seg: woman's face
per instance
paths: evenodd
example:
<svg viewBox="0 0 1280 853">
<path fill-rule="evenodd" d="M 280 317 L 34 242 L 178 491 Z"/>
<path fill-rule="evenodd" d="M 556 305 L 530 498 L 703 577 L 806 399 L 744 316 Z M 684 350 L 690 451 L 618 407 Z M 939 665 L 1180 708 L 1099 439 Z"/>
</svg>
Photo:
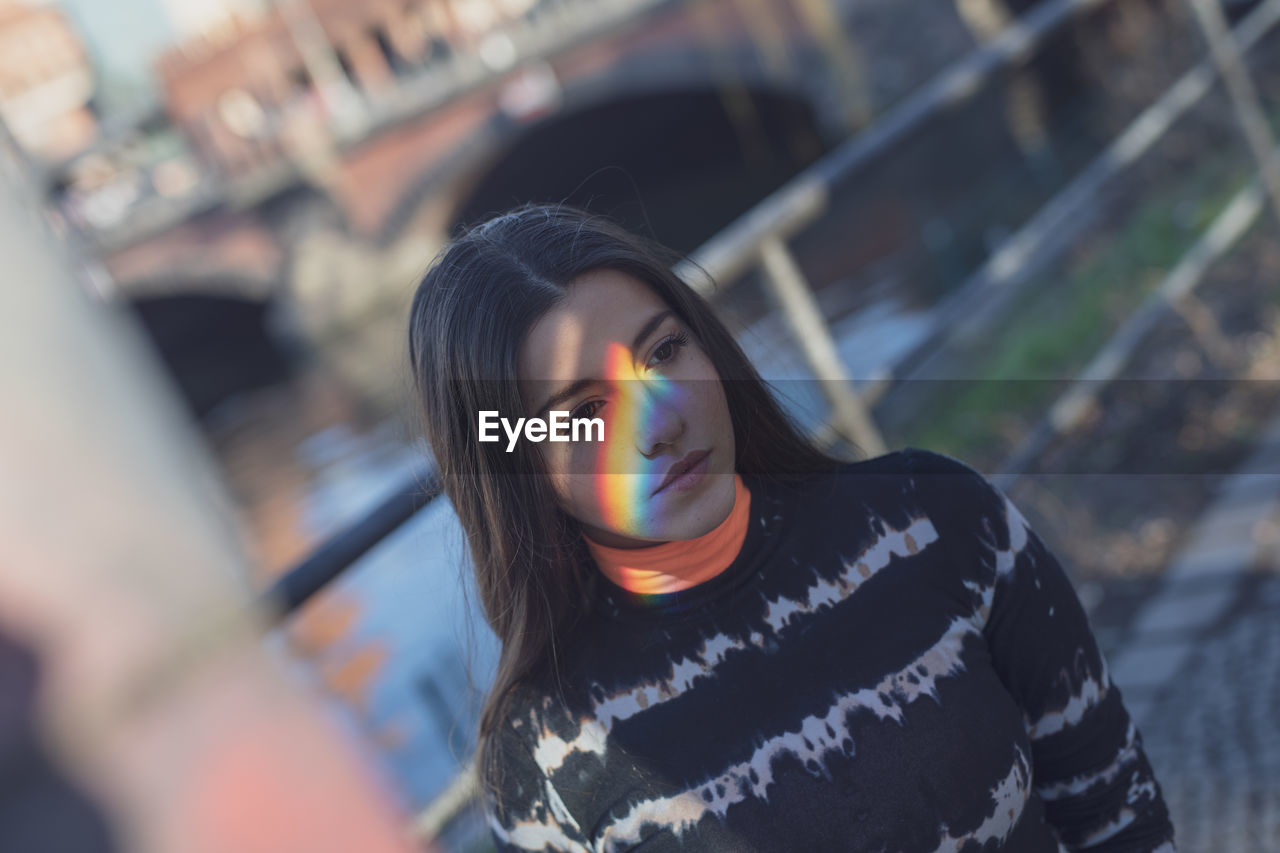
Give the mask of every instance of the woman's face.
<svg viewBox="0 0 1280 853">
<path fill-rule="evenodd" d="M 734 436 L 724 389 L 709 358 L 668 305 L 638 278 L 616 270 L 601 269 L 582 274 L 570 284 L 563 301 L 536 321 L 519 352 L 520 393 L 525 416 L 550 420 L 550 411 L 569 411 L 571 418 L 598 418 L 604 421 L 603 441 L 541 442 L 539 446 L 553 488 L 563 509 L 581 523 L 587 535 L 601 544 L 626 548 L 694 538 L 711 530 L 727 517 L 734 503 Z M 695 463 L 689 475 L 671 478 L 673 465 Z"/>
</svg>

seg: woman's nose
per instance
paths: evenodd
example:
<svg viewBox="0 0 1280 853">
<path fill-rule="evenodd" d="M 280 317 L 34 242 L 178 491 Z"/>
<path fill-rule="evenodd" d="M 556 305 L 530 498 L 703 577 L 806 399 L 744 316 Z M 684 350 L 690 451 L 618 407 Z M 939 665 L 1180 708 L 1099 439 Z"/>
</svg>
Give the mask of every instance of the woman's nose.
<svg viewBox="0 0 1280 853">
<path fill-rule="evenodd" d="M 639 408 L 639 423 L 637 432 L 638 446 L 641 453 L 649 459 L 660 455 L 664 446 L 673 446 L 686 429 L 686 424 L 678 408 L 675 404 L 677 396 L 675 389 L 664 384 L 664 387 L 652 387 L 646 389 L 643 403 Z"/>
</svg>

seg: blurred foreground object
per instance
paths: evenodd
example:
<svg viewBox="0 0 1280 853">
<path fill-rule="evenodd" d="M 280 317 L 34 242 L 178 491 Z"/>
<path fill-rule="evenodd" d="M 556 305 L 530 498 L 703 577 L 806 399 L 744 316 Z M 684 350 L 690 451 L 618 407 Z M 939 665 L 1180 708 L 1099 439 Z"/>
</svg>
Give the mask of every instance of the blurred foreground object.
<svg viewBox="0 0 1280 853">
<path fill-rule="evenodd" d="M 31 653 L 0 631 L 0 788 L 5 792 L 0 804 L 0 849 L 16 851 L 35 850 L 74 850 L 80 853 L 105 853 L 116 850 L 100 810 L 66 779 L 62 771 L 52 763 L 34 725 L 34 701 L 37 685 L 38 665 Z"/>
<path fill-rule="evenodd" d="M 44 3 L 27 0 L 0 0 L 0 116 L 21 146 L 32 156 L 48 162 L 65 159 L 86 148 L 97 137 L 98 121 L 92 104 L 96 85 L 85 46 L 62 10 Z"/>
<path fill-rule="evenodd" d="M 259 851 L 408 851 L 407 827 L 356 752 L 265 653 L 242 579 L 247 576 L 229 506 L 206 453 L 142 345 L 113 308 L 93 302 L 75 285 L 68 254 L 40 223 L 39 208 L 20 179 L 13 150 L 0 135 L 0 255 L 7 271 L 0 302 L 0 626 L 37 655 L 43 676 L 35 695 L 35 737 L 47 737 L 56 765 L 67 768 L 107 815 L 122 850 L 162 853 L 255 853 Z M 61 844 L 53 833 L 69 828 L 50 810 L 35 847 L 2 845 L 6 853 L 93 849 Z M 20 698 L 5 690 L 1 712 L 19 715 L 7 732 L 22 732 Z"/>
</svg>

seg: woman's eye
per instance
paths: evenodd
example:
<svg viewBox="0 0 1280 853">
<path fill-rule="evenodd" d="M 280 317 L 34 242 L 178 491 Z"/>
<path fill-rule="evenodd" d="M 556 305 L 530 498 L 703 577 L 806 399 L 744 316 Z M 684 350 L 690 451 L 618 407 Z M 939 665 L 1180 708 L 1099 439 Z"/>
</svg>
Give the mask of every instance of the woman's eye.
<svg viewBox="0 0 1280 853">
<path fill-rule="evenodd" d="M 594 400 L 585 402 L 574 409 L 570 415 L 570 420 L 585 419 L 593 418 L 597 414 L 603 401 Z"/>
<path fill-rule="evenodd" d="M 688 342 L 688 336 L 683 333 L 670 337 L 661 342 L 654 351 L 649 366 L 652 367 L 667 363 L 675 357 L 679 349 Z"/>
</svg>

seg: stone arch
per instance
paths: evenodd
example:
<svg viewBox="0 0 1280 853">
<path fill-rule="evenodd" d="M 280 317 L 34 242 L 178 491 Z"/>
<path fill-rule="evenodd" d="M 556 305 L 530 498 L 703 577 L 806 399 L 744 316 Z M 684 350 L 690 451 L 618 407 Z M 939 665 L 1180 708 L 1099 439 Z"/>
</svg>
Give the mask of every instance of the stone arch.
<svg viewBox="0 0 1280 853">
<path fill-rule="evenodd" d="M 685 88 L 627 94 L 562 111 L 518 131 L 462 188 L 447 228 L 448 233 L 524 201 L 564 201 L 612 215 L 636 231 L 648 234 L 680 251 L 691 251 L 825 152 L 814 107 L 796 93 L 774 88 L 756 87 L 728 92 L 702 84 Z"/>
<path fill-rule="evenodd" d="M 277 384 L 292 375 L 292 347 L 276 327 L 274 300 L 249 297 L 235 292 L 234 287 L 194 291 L 189 290 L 135 297 L 123 303 L 135 318 L 196 418 L 203 418 L 220 403 L 237 394 Z"/>
</svg>

